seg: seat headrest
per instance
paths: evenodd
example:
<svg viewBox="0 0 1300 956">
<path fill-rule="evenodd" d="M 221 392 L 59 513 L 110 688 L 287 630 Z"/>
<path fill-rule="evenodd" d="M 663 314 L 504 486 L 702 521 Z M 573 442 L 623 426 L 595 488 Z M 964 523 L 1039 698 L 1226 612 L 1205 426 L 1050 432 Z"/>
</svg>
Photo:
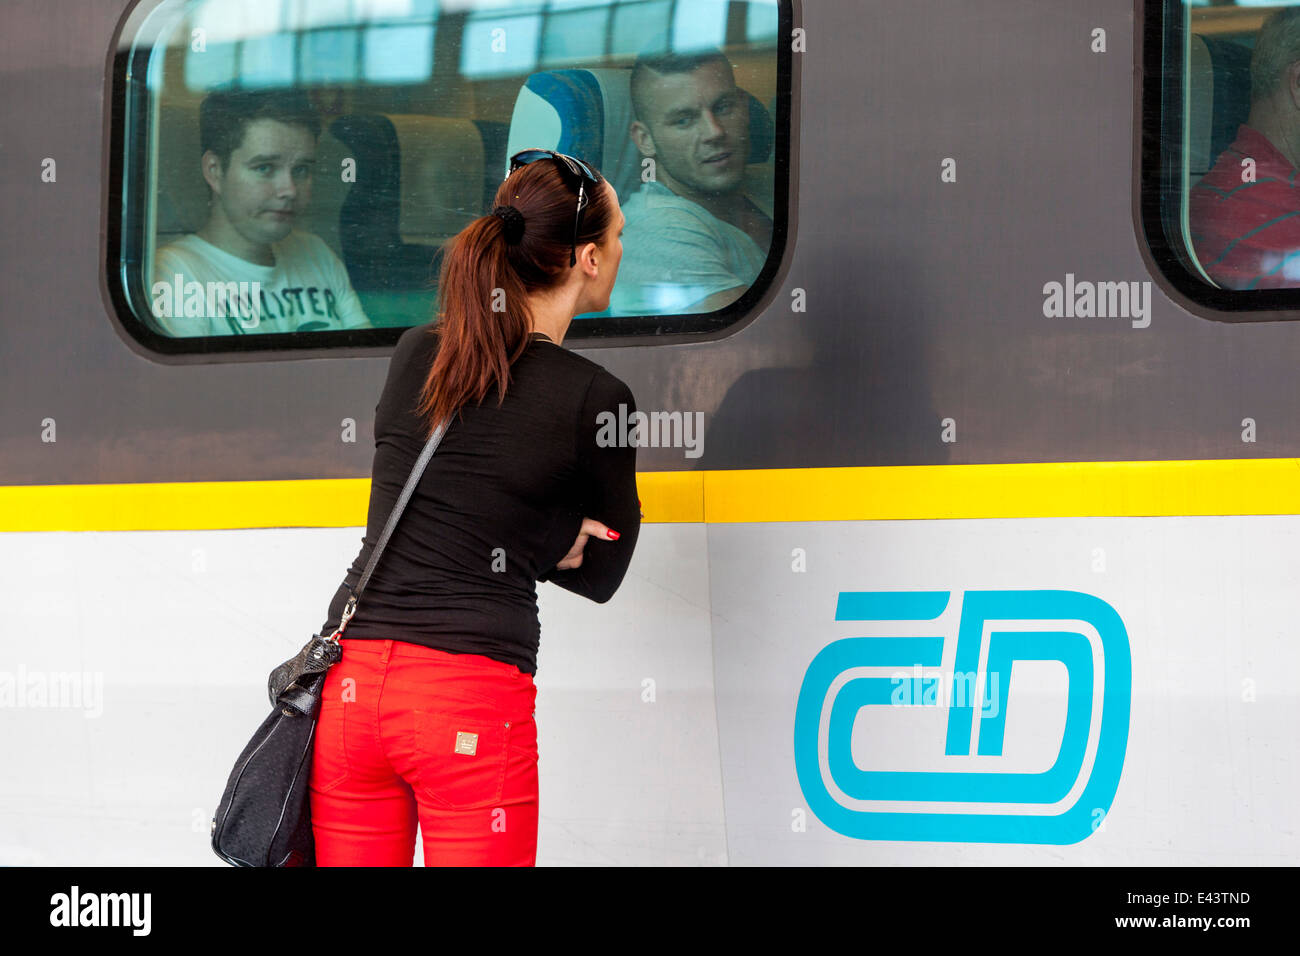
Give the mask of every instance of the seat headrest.
<svg viewBox="0 0 1300 956">
<path fill-rule="evenodd" d="M 357 292 L 381 291 L 401 294 L 429 285 L 436 248 L 484 213 L 500 184 L 506 136 L 505 124 L 412 114 L 349 114 L 333 121 L 330 132 L 346 145 L 362 173 L 347 195 L 339 214 L 339 235 L 345 261 Z"/>
<path fill-rule="evenodd" d="M 1189 154 L 1187 158 L 1189 170 L 1194 176 L 1206 172 L 1236 137 L 1238 127 L 1246 121 L 1250 110 L 1251 88 L 1250 63 L 1252 51 L 1247 47 L 1230 39 L 1192 35 L 1189 47 Z"/>
<path fill-rule="evenodd" d="M 551 149 L 578 157 L 597 166 L 623 201 L 640 186 L 641 158 L 627 131 L 633 120 L 630 90 L 631 69 L 578 69 L 545 71 L 531 75 L 517 95 L 508 138 L 507 157 L 529 147 Z M 774 145 L 774 126 L 770 113 L 754 96 L 742 90 L 747 100 L 750 118 L 750 165 L 767 161 Z"/>
<path fill-rule="evenodd" d="M 396 135 L 400 160 L 401 197 L 399 231 L 404 241 L 438 244 L 461 231 L 469 223 L 483 214 L 482 201 L 485 171 L 485 149 L 481 132 L 473 120 L 415 115 L 387 115 Z"/>
<path fill-rule="evenodd" d="M 209 191 L 200 170 L 200 141 L 196 109 L 164 106 L 160 110 L 158 130 L 158 155 L 161 161 L 157 164 L 158 178 L 158 221 L 157 230 L 160 235 L 171 236 L 194 232 L 203 226 L 207 219 Z"/>
</svg>

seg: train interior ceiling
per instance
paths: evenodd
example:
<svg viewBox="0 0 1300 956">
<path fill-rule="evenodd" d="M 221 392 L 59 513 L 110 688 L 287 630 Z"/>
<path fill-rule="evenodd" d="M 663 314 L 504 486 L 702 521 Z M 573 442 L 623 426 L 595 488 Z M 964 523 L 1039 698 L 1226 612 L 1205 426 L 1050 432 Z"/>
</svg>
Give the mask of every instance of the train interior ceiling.
<svg viewBox="0 0 1300 956">
<path fill-rule="evenodd" d="M 301 76 L 280 77 L 276 83 L 241 78 L 242 89 L 292 85 L 307 91 L 323 118 L 310 201 L 302 226 L 322 238 L 343 261 L 374 325 L 405 326 L 429 321 L 436 298 L 436 255 L 444 242 L 490 209 L 512 152 L 534 146 L 563 149 L 595 163 L 625 201 L 641 183 L 641 159 L 625 130 L 633 119 L 628 84 L 636 51 L 611 52 L 608 37 L 603 55 L 542 56 L 529 67 L 507 73 L 465 69 L 469 14 L 446 12 L 426 22 L 433 50 L 424 56 L 425 76 L 380 83 L 369 77 L 327 82 Z M 199 105 L 208 90 L 232 86 L 233 75 L 196 82 L 193 57 L 190 41 L 194 20 L 179 24 L 149 72 L 161 67 L 161 82 L 151 78 L 151 191 L 156 199 L 145 221 L 146 262 L 158 246 L 201 227 L 207 215 L 208 191 L 199 169 Z M 751 151 L 745 190 L 758 207 L 772 216 L 777 75 L 775 32 L 754 41 L 743 16 L 752 4 L 733 2 L 717 44 L 733 65 L 737 86 L 749 94 Z M 301 51 L 312 29 L 283 29 L 278 34 Z M 344 158 L 356 160 L 355 181 L 344 181 Z M 242 62 L 239 42 L 229 43 L 229 63 Z M 473 42 L 485 42 L 479 29 Z"/>
</svg>

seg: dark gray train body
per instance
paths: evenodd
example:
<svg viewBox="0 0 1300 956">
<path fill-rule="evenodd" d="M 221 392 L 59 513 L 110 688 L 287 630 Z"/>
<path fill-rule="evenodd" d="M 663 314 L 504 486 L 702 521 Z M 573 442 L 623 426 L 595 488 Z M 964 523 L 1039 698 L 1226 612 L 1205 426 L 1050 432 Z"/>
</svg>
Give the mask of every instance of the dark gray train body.
<svg viewBox="0 0 1300 956">
<path fill-rule="evenodd" d="M 1058 461 L 1283 457 L 1300 452 L 1300 418 L 1291 366 L 1300 344 L 1300 325 L 1288 322 L 1238 325 L 1195 317 L 1154 285 L 1150 328 L 1136 331 L 1120 319 L 1045 319 L 1043 286 L 1071 274 L 1092 281 L 1152 280 L 1135 223 L 1134 8 L 1125 2 L 1062 6 L 1009 2 L 963 4 L 909 3 L 808 3 L 798 10 L 809 51 L 794 56 L 789 237 L 769 303 L 703 342 L 665 335 L 598 344 L 597 360 L 625 379 L 645 407 L 704 411 L 708 427 L 703 456 L 690 462 L 670 448 L 642 451 L 645 470 Z M 338 443 L 336 422 L 349 415 L 368 430 L 388 351 L 173 364 L 143 355 L 117 325 L 104 287 L 107 49 L 124 4 L 18 3 L 6 8 L 5 299 L 3 481 L 8 484 L 368 477 L 372 445 Z M 1239 421 L 1247 413 L 1261 423 L 1259 444 L 1242 446 Z M 55 449 L 39 440 L 44 417 L 64 423 Z M 1107 53 L 1090 53 L 1088 34 L 1096 25 L 1108 30 Z M 957 443 L 941 442 L 941 418 L 957 419 Z M 58 183 L 41 182 L 41 160 L 58 160 Z M 957 160 L 957 182 L 941 182 L 941 162 Z M 792 291 L 806 290 L 807 312 L 791 312 Z"/>
</svg>

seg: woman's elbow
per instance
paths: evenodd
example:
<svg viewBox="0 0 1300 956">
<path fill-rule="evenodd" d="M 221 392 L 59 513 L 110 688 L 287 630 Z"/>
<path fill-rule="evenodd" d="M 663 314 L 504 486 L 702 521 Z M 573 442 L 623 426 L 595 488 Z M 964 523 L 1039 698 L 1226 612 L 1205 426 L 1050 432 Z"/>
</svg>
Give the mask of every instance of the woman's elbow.
<svg viewBox="0 0 1300 956">
<path fill-rule="evenodd" d="M 607 604 L 619 590 L 625 579 L 627 570 L 626 565 L 623 570 L 609 580 L 602 582 L 591 589 L 589 596 L 596 604 Z"/>
</svg>

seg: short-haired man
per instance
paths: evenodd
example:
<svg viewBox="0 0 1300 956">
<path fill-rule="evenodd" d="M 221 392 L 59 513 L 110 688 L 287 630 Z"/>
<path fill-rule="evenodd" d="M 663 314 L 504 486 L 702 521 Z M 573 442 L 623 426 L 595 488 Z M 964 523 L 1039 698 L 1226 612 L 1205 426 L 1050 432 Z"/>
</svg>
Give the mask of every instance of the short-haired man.
<svg viewBox="0 0 1300 956">
<path fill-rule="evenodd" d="M 154 262 L 153 317 L 163 331 L 174 337 L 371 328 L 342 263 L 318 236 L 296 227 L 310 202 L 312 175 L 321 125 L 319 116 L 302 91 L 211 92 L 200 105 L 201 172 L 210 188 L 210 214 L 203 227 L 158 249 Z"/>
<path fill-rule="evenodd" d="M 1251 57 L 1251 108 L 1245 124 L 1239 127 L 1236 140 L 1218 157 L 1212 169 L 1191 189 L 1189 215 L 1194 250 L 1203 269 L 1218 285 L 1236 290 L 1300 286 L 1300 184 L 1297 180 L 1297 163 L 1300 159 L 1300 8 L 1291 7 L 1271 15 L 1261 28 Z"/>
<path fill-rule="evenodd" d="M 730 62 L 716 49 L 690 55 L 673 54 L 639 57 L 631 75 L 631 95 L 634 117 L 629 133 L 641 156 L 654 160 L 653 177 L 622 205 L 627 222 L 623 238 L 625 253 L 610 303 L 613 314 L 663 314 L 716 311 L 736 300 L 752 285 L 766 260 L 772 237 L 772 220 L 744 195 L 744 174 L 750 151 L 748 95 L 736 86 Z"/>
</svg>

